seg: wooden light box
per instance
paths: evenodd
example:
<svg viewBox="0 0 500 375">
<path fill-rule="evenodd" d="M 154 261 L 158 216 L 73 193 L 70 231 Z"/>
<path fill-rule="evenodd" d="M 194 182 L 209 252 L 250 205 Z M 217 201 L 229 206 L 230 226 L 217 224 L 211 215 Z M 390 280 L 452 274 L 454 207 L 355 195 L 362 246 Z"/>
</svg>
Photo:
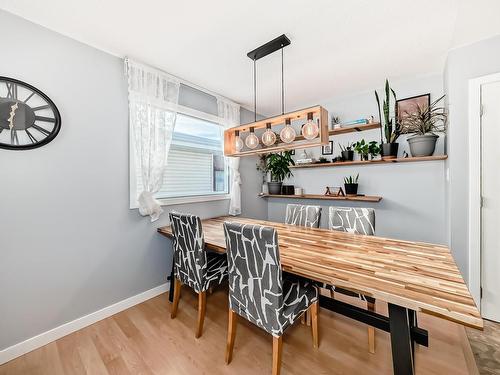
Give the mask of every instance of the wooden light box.
<svg viewBox="0 0 500 375">
<path fill-rule="evenodd" d="M 273 117 L 227 129 L 224 133 L 224 156 L 245 156 L 277 152 L 288 150 L 316 147 L 327 144 L 329 139 L 328 122 L 328 114 L 327 110 L 320 106 L 315 106 Z M 259 145 L 254 149 L 250 149 L 245 145 L 242 150 L 238 152 L 235 147 L 236 133 L 238 130 L 240 138 L 244 141 L 250 132 L 250 127 L 254 128 L 255 133 L 259 139 Z M 319 129 L 319 133 L 317 137 L 311 140 L 304 139 L 301 133 L 301 126 L 307 122 L 308 113 L 313 113 L 313 119 L 318 125 Z M 290 143 L 285 143 L 280 140 L 279 133 L 284 126 L 286 119 L 290 119 L 292 126 L 295 130 L 297 135 L 294 141 Z M 268 147 L 262 143 L 261 136 L 266 129 L 267 123 L 271 123 L 271 130 L 278 134 L 275 144 Z"/>
</svg>

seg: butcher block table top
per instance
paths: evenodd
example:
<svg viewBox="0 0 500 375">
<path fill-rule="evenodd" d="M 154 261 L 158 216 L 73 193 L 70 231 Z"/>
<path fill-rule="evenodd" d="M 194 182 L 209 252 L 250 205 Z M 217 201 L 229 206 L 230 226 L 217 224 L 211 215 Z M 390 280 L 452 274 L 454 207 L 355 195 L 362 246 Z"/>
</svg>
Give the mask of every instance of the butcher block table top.
<svg viewBox="0 0 500 375">
<path fill-rule="evenodd" d="M 223 227 L 224 221 L 264 225 L 277 228 L 281 261 L 284 271 L 337 286 L 416 311 L 422 312 L 478 329 L 483 329 L 483 321 L 477 308 L 449 250 L 446 246 L 361 235 L 323 229 L 308 228 L 267 221 L 228 216 L 202 220 L 206 248 L 221 253 L 225 252 L 225 241 Z M 158 228 L 158 232 L 168 237 L 172 236 L 170 226 Z"/>
</svg>

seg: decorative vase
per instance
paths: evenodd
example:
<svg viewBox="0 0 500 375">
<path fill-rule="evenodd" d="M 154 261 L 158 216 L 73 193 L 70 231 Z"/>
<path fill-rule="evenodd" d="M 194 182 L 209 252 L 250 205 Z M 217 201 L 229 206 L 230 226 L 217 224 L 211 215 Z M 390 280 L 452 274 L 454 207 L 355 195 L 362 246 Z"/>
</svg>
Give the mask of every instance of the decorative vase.
<svg viewBox="0 0 500 375">
<path fill-rule="evenodd" d="M 269 194 L 269 190 L 268 185 L 265 181 L 262 186 L 262 194 Z"/>
<path fill-rule="evenodd" d="M 411 155 L 414 157 L 419 157 L 430 156 L 434 153 L 437 140 L 439 136 L 432 134 L 428 134 L 424 135 L 416 135 L 409 138 L 407 140 L 409 144 L 410 148 Z"/>
<path fill-rule="evenodd" d="M 354 151 L 350 150 L 346 150 L 348 151 L 342 151 L 341 153 L 343 161 L 353 161 L 354 159 Z"/>
<path fill-rule="evenodd" d="M 267 182 L 268 186 L 269 194 L 272 195 L 279 195 L 281 194 L 282 182 Z"/>
<path fill-rule="evenodd" d="M 382 160 L 394 159 L 397 158 L 399 145 L 398 143 L 383 143 L 382 146 L 381 154 L 382 156 Z"/>
<path fill-rule="evenodd" d="M 358 187 L 358 183 L 354 183 L 350 184 L 345 183 L 344 185 L 345 189 L 345 192 L 347 196 L 357 196 Z"/>
</svg>

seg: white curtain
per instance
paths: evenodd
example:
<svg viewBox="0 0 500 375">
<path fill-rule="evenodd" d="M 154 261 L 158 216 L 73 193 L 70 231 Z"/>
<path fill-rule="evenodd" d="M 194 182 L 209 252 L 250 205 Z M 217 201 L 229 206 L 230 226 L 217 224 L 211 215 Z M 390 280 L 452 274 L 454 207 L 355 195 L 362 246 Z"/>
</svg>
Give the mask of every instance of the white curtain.
<svg viewBox="0 0 500 375">
<path fill-rule="evenodd" d="M 231 177 L 230 190 L 230 199 L 229 214 L 235 216 L 241 214 L 241 176 L 239 172 L 239 163 L 240 161 L 238 157 L 227 157 Z M 221 120 L 221 124 L 225 129 L 240 125 L 240 106 L 230 101 L 223 98 L 217 98 L 218 108 L 218 116 Z"/>
<path fill-rule="evenodd" d="M 143 191 L 138 195 L 139 213 L 144 216 L 150 216 L 152 222 L 157 220 L 163 211 L 160 204 L 154 197 L 161 187 L 175 125 L 180 83 L 177 79 L 163 72 L 127 59 L 125 65 L 128 77 L 129 105 L 130 136 L 134 136 L 136 168 L 140 168 L 143 186 Z"/>
</svg>

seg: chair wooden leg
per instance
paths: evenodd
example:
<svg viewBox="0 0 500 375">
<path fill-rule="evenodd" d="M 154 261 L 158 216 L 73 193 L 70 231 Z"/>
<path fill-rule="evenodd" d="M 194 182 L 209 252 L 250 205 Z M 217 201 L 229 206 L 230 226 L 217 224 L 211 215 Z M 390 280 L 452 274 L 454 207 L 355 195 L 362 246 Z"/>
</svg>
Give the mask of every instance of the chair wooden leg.
<svg viewBox="0 0 500 375">
<path fill-rule="evenodd" d="M 305 325 L 306 324 L 306 320 L 308 311 L 306 311 L 302 314 L 301 319 L 301 324 Z"/>
<path fill-rule="evenodd" d="M 318 312 L 319 302 L 317 301 L 311 305 L 309 309 L 311 318 L 312 335 L 313 341 L 313 347 L 318 349 L 319 345 L 318 324 Z"/>
<path fill-rule="evenodd" d="M 174 283 L 174 292 L 173 301 L 171 309 L 171 319 L 174 319 L 176 316 L 179 302 L 180 298 L 180 293 L 182 284 L 181 281 L 176 278 L 175 277 L 173 281 Z"/>
<path fill-rule="evenodd" d="M 206 291 L 205 291 L 198 293 L 198 315 L 197 328 L 195 336 L 197 338 L 201 337 L 203 329 L 204 320 L 206 308 Z"/>
<path fill-rule="evenodd" d="M 282 348 L 282 336 L 278 337 L 273 337 L 273 360 L 272 371 L 272 375 L 279 375 L 280 373 L 281 366 Z"/>
<path fill-rule="evenodd" d="M 237 314 L 229 308 L 228 326 L 227 343 L 226 347 L 225 360 L 226 364 L 229 364 L 232 360 L 232 356 L 234 345 L 236 331 L 237 321 Z"/>
<path fill-rule="evenodd" d="M 311 316 L 310 311 L 307 311 L 306 314 L 306 322 L 307 326 L 311 326 Z"/>
<path fill-rule="evenodd" d="M 369 352 L 373 354 L 375 353 L 375 331 L 374 327 L 368 327 L 368 340 Z M 368 311 L 375 312 L 375 303 L 369 302 L 367 302 L 367 307 Z"/>
</svg>

